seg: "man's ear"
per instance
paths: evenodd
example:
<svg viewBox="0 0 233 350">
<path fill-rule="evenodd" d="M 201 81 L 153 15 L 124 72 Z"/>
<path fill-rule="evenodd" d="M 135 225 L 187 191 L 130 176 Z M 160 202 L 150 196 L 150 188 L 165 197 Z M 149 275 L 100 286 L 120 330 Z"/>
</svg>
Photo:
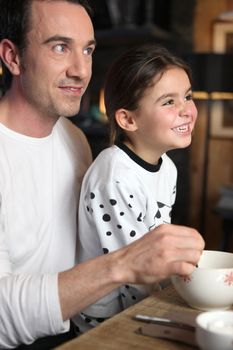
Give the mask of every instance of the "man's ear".
<svg viewBox="0 0 233 350">
<path fill-rule="evenodd" d="M 20 62 L 19 57 L 18 50 L 15 44 L 11 42 L 11 41 L 7 39 L 3 39 L 0 43 L 0 56 L 2 61 L 12 74 L 13 75 L 19 75 L 20 73 Z"/>
<path fill-rule="evenodd" d="M 116 111 L 115 115 L 116 121 L 120 127 L 126 131 L 135 131 L 137 130 L 137 126 L 133 113 L 127 110 L 123 109 L 120 109 Z"/>
</svg>

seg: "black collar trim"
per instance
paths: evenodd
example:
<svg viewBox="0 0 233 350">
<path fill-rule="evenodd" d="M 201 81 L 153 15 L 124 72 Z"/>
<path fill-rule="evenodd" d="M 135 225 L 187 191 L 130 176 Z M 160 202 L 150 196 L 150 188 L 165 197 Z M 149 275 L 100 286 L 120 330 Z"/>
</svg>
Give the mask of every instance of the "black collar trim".
<svg viewBox="0 0 233 350">
<path fill-rule="evenodd" d="M 146 170 L 150 172 L 157 172 L 159 171 L 162 164 L 162 159 L 160 156 L 158 163 L 154 165 L 145 161 L 141 158 L 129 148 L 123 143 L 117 143 L 116 146 L 117 146 L 121 149 L 135 162 Z"/>
</svg>

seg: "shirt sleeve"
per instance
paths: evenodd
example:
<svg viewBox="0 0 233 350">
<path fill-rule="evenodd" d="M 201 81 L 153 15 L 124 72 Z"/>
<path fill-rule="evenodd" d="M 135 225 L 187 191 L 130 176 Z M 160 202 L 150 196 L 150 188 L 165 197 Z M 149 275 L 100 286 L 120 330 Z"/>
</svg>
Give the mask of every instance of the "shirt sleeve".
<svg viewBox="0 0 233 350">
<path fill-rule="evenodd" d="M 29 344 L 33 342 L 37 339 L 49 335 L 53 335 L 68 331 L 69 327 L 69 322 L 63 322 L 61 312 L 58 291 L 58 287 L 57 274 L 49 275 L 33 275 L 19 274 L 17 275 L 12 273 L 11 263 L 4 237 L 3 231 L 0 225 L 0 349 L 11 349 L 23 344 Z"/>
</svg>

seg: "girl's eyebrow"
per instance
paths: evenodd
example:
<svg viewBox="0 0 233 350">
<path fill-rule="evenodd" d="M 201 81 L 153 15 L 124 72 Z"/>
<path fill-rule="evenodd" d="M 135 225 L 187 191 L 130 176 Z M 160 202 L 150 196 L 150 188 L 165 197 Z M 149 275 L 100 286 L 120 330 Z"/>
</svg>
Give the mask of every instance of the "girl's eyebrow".
<svg viewBox="0 0 233 350">
<path fill-rule="evenodd" d="M 174 93 L 166 93 L 168 94 L 164 94 L 159 97 L 158 98 L 155 102 L 158 102 L 164 99 L 169 98 L 173 98 L 178 94 Z M 192 88 L 191 86 L 185 91 L 185 95 L 190 92 L 192 92 Z"/>
<path fill-rule="evenodd" d="M 158 102 L 169 97 L 170 98 L 174 97 L 178 94 L 174 93 L 166 93 L 168 94 L 164 94 L 159 97 L 158 98 L 155 102 Z"/>
</svg>

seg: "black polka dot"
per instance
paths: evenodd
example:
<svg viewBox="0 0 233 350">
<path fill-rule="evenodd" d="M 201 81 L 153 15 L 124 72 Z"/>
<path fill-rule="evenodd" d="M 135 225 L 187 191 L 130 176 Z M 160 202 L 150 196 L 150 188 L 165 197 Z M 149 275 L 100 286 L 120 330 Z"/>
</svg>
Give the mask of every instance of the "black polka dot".
<svg viewBox="0 0 233 350">
<path fill-rule="evenodd" d="M 130 195 L 130 198 L 133 198 L 133 195 Z"/>
<path fill-rule="evenodd" d="M 133 237 L 137 234 L 136 233 L 133 229 L 130 233 L 130 236 Z"/>
<path fill-rule="evenodd" d="M 86 208 L 88 212 L 90 211 L 89 207 L 87 206 Z"/>
<path fill-rule="evenodd" d="M 111 218 L 109 214 L 104 214 L 102 218 L 103 220 L 103 221 L 107 222 L 111 220 Z"/>
<path fill-rule="evenodd" d="M 95 320 L 99 323 L 103 323 L 101 322 L 105 321 L 105 318 L 98 318 Z"/>
<path fill-rule="evenodd" d="M 140 213 L 137 219 L 137 221 L 141 222 L 142 220 L 142 213 Z"/>
<path fill-rule="evenodd" d="M 105 254 L 109 253 L 109 250 L 107 248 L 103 248 L 103 253 Z"/>
<path fill-rule="evenodd" d="M 86 317 L 85 320 L 86 323 L 90 323 L 91 321 L 92 320 Z"/>
<path fill-rule="evenodd" d="M 121 293 L 121 296 L 125 298 L 126 297 L 124 293 Z"/>
<path fill-rule="evenodd" d="M 156 214 L 156 218 L 161 218 L 161 214 L 159 210 L 158 210 Z"/>
<path fill-rule="evenodd" d="M 112 232 L 111 231 L 107 231 L 106 234 L 107 236 L 111 236 L 112 234 Z"/>
<path fill-rule="evenodd" d="M 104 205 L 102 204 L 99 205 L 100 208 L 104 208 Z"/>
<path fill-rule="evenodd" d="M 117 225 L 117 228 L 120 229 L 123 227 L 121 225 Z"/>
<path fill-rule="evenodd" d="M 124 214 L 124 212 L 120 212 L 120 216 L 123 216 Z"/>
<path fill-rule="evenodd" d="M 129 285 L 125 285 L 125 288 L 128 289 L 130 288 Z"/>
<path fill-rule="evenodd" d="M 136 296 L 132 296 L 132 299 L 135 300 L 136 300 Z"/>
<path fill-rule="evenodd" d="M 132 205 L 130 204 L 127 205 L 131 208 L 132 208 Z"/>
<path fill-rule="evenodd" d="M 90 194 L 90 198 L 93 199 L 95 198 L 95 195 L 92 191 Z"/>
<path fill-rule="evenodd" d="M 110 204 L 113 206 L 117 204 L 117 201 L 114 199 L 110 199 Z"/>
</svg>

